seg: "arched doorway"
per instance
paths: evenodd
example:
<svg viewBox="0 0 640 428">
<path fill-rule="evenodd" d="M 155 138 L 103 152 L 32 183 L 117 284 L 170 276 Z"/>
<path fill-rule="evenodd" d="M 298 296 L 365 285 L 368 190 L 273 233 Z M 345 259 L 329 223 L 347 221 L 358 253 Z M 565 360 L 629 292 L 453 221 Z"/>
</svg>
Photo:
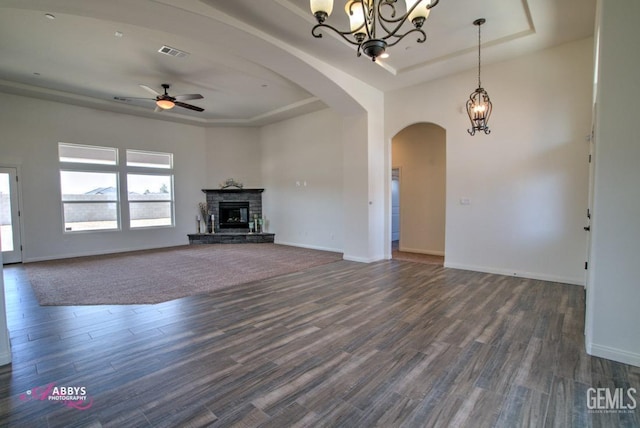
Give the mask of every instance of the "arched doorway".
<svg viewBox="0 0 640 428">
<path fill-rule="evenodd" d="M 446 129 L 432 123 L 416 123 L 403 129 L 392 138 L 392 167 L 391 200 L 399 199 L 399 209 L 392 208 L 392 226 L 395 212 L 400 212 L 397 216 L 398 228 L 392 227 L 392 258 L 439 264 L 444 264 L 445 248 L 446 193 Z"/>
</svg>

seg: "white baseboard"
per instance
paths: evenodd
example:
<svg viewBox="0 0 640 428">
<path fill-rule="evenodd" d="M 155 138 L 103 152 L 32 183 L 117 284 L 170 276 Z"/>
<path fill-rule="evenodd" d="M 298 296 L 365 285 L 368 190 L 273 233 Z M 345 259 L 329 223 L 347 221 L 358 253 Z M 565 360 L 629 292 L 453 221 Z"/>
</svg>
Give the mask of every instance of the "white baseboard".
<svg viewBox="0 0 640 428">
<path fill-rule="evenodd" d="M 296 243 L 280 241 L 276 239 L 276 240 L 275 244 L 282 245 L 297 247 L 317 250 L 322 251 L 341 253 L 343 252 L 343 250 L 334 248 L 326 247 L 311 245 Z"/>
<path fill-rule="evenodd" d="M 586 352 L 590 355 L 607 359 L 635 366 L 640 368 L 640 354 L 627 351 L 602 345 L 599 345 L 591 343 L 586 343 Z"/>
<path fill-rule="evenodd" d="M 343 260 L 350 261 L 365 263 L 371 263 L 382 259 L 378 258 L 365 258 L 347 255 L 348 254 L 344 254 L 342 249 L 339 249 L 326 247 L 311 245 L 289 242 L 276 240 L 276 244 L 280 245 L 284 245 L 303 248 L 313 249 L 322 251 L 326 251 L 339 253 L 343 253 L 343 259 Z"/>
<path fill-rule="evenodd" d="M 344 256 L 343 254 L 343 259 L 347 261 L 351 261 L 363 263 L 371 263 L 379 260 L 381 259 L 371 258 L 366 258 L 354 256 L 350 256 L 345 254 Z"/>
<path fill-rule="evenodd" d="M 585 282 L 584 278 L 565 277 L 545 274 L 543 273 L 536 273 L 521 271 L 508 270 L 483 266 L 476 266 L 447 262 L 445 259 L 444 267 L 465 270 L 488 273 L 532 279 L 576 285 L 584 286 Z"/>
<path fill-rule="evenodd" d="M 421 254 L 439 256 L 445 256 L 445 252 L 443 251 L 431 250 L 417 249 L 405 247 L 399 247 L 399 251 L 403 252 L 407 252 Z"/>
</svg>

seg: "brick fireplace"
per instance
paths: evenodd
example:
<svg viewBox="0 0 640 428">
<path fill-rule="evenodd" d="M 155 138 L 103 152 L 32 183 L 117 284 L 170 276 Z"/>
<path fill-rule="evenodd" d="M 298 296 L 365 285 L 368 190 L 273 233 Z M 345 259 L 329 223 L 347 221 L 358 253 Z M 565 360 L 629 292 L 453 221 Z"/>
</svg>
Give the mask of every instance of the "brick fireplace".
<svg viewBox="0 0 640 428">
<path fill-rule="evenodd" d="M 275 235 L 271 233 L 250 233 L 249 224 L 255 217 L 262 218 L 262 194 L 265 189 L 202 189 L 206 196 L 207 209 L 214 215 L 213 233 L 188 234 L 190 244 L 242 243 L 273 243 Z"/>
<path fill-rule="evenodd" d="M 214 228 L 214 233 L 225 232 L 249 233 L 248 221 L 253 219 L 257 215 L 260 219 L 262 216 L 262 193 L 265 189 L 204 189 L 202 190 L 206 195 L 206 201 L 209 212 L 213 213 L 215 219 Z"/>
</svg>

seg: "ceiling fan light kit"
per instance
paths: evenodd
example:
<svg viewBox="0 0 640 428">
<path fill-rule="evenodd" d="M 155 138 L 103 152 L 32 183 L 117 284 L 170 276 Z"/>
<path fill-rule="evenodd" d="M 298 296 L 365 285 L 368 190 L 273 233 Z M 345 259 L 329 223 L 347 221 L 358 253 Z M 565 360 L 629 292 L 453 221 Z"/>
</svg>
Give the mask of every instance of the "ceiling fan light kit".
<svg viewBox="0 0 640 428">
<path fill-rule="evenodd" d="M 425 43 L 426 35 L 422 27 L 432 8 L 438 4 L 439 0 L 405 0 L 406 8 L 406 13 L 399 15 L 396 6 L 397 0 L 347 0 L 345 6 L 345 12 L 348 16 L 350 21 L 350 27 L 349 31 L 343 31 L 325 23 L 333 10 L 333 0 L 310 0 L 310 8 L 318 23 L 311 30 L 313 37 L 319 38 L 323 36 L 321 30 L 328 29 L 333 31 L 349 43 L 357 46 L 357 57 L 363 53 L 374 61 L 386 52 L 387 48 L 394 46 L 409 34 L 416 33 L 418 43 Z M 403 25 L 408 21 L 412 24 L 413 28 L 408 29 Z"/>
<path fill-rule="evenodd" d="M 161 108 L 166 110 L 171 109 L 175 106 L 175 103 L 170 100 L 165 99 L 161 99 L 156 101 L 156 105 Z"/>
</svg>

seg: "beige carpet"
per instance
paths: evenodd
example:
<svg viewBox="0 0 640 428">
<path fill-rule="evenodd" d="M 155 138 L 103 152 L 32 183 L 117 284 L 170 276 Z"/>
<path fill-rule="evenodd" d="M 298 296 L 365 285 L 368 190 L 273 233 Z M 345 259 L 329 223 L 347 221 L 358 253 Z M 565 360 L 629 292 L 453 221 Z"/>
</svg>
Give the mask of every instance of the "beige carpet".
<svg viewBox="0 0 640 428">
<path fill-rule="evenodd" d="M 40 305 L 152 304 L 196 294 L 202 294 L 230 286 L 289 273 L 340 260 L 343 254 L 272 244 L 221 244 L 174 247 L 170 249 L 140 251 L 24 264 Z"/>
</svg>

